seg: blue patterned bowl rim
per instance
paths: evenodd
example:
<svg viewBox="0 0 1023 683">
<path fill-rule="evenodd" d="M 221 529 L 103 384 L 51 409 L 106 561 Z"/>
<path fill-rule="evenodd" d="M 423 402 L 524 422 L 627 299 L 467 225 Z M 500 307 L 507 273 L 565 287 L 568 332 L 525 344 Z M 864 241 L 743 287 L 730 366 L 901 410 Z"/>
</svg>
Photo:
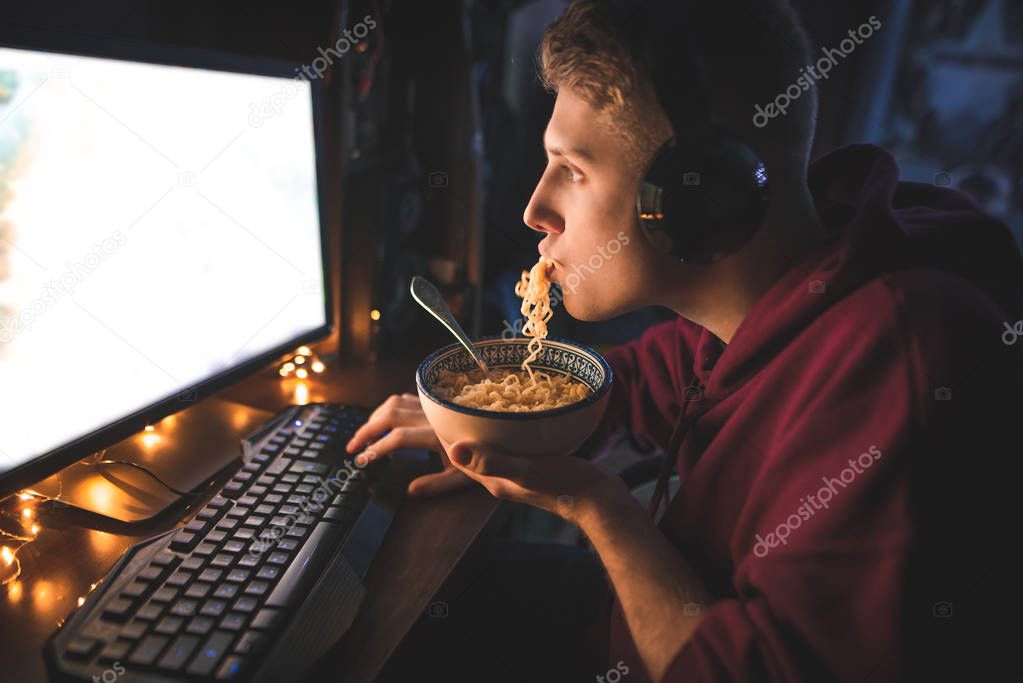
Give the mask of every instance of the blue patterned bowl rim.
<svg viewBox="0 0 1023 683">
<path fill-rule="evenodd" d="M 611 388 L 613 381 L 613 372 L 609 364 L 600 353 L 583 344 L 558 337 L 547 337 L 544 342 L 558 342 L 590 356 L 600 366 L 604 373 L 604 379 L 599 388 L 583 400 L 561 407 L 540 411 L 518 412 L 493 411 L 462 406 L 438 397 L 425 385 L 424 376 L 431 365 L 441 357 L 455 350 L 464 350 L 461 344 L 456 342 L 442 348 L 431 354 L 421 362 L 416 372 L 416 383 L 420 392 L 439 405 L 461 413 L 488 418 L 527 421 L 533 419 L 552 417 L 577 410 L 594 403 L 602 398 Z M 529 337 L 518 337 L 507 339 L 494 335 L 473 340 L 474 344 L 495 340 L 505 344 L 528 344 Z"/>
</svg>

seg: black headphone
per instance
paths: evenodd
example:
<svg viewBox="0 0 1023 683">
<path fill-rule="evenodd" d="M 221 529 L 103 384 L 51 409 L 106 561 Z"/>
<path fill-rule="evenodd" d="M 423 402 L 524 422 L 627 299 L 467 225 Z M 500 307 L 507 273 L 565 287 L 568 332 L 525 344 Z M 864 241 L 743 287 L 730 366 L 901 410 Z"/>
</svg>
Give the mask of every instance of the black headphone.
<svg viewBox="0 0 1023 683">
<path fill-rule="evenodd" d="M 768 178 L 766 168 L 752 148 L 712 123 L 710 113 L 710 88 L 703 61 L 695 50 L 687 8 L 690 0 L 609 0 L 636 63 L 646 67 L 652 79 L 656 94 L 674 129 L 675 137 L 664 144 L 651 161 L 637 190 L 636 205 L 640 222 L 650 242 L 686 263 L 712 263 L 745 246 L 764 220 L 768 202 Z"/>
</svg>

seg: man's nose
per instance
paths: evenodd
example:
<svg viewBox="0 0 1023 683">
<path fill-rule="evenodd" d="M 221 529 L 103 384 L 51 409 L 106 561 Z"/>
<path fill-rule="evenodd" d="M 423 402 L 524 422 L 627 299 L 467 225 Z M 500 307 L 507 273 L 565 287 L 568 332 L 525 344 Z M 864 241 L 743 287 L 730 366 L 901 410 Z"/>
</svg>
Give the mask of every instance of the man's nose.
<svg viewBox="0 0 1023 683">
<path fill-rule="evenodd" d="M 565 226 L 563 217 L 553 206 L 548 195 L 544 190 L 544 183 L 542 178 L 523 213 L 523 221 L 530 228 L 540 232 L 557 234 L 563 232 Z"/>
</svg>

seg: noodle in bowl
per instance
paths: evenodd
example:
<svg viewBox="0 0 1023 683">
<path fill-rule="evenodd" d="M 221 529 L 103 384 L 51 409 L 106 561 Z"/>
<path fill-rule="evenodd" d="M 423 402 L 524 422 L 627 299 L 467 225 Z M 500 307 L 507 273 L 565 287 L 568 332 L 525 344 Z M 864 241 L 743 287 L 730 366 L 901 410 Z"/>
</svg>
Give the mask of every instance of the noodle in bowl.
<svg viewBox="0 0 1023 683">
<path fill-rule="evenodd" d="M 455 397 L 481 373 L 467 352 L 457 343 L 441 349 L 421 362 L 416 374 L 417 387 L 425 415 L 440 438 L 449 444 L 465 439 L 496 446 L 516 455 L 563 454 L 575 450 L 595 429 L 606 409 L 613 378 L 610 366 L 599 353 L 583 345 L 561 339 L 545 338 L 542 351 L 532 363 L 536 380 L 535 385 L 520 368 L 522 362 L 530 353 L 528 338 L 504 339 L 495 336 L 474 343 L 491 370 L 491 380 L 499 380 L 485 389 L 470 389 L 461 401 Z"/>
</svg>

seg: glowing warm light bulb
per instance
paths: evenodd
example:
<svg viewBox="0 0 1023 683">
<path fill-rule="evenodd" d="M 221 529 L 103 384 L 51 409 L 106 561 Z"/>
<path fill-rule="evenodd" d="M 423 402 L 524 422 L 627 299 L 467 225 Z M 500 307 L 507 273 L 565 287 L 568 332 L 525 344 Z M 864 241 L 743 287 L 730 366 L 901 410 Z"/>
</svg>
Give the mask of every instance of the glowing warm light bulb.
<svg viewBox="0 0 1023 683">
<path fill-rule="evenodd" d="M 319 361 L 314 361 L 311 366 L 312 370 L 317 373 L 320 373 L 324 371 L 325 367 L 323 363 Z"/>
<path fill-rule="evenodd" d="M 301 365 L 305 363 L 306 359 L 304 356 L 296 356 L 293 362 L 297 365 Z"/>
<path fill-rule="evenodd" d="M 23 501 L 32 499 L 32 494 L 24 492 L 22 492 L 18 494 L 19 499 Z"/>
<path fill-rule="evenodd" d="M 300 355 L 307 356 L 311 355 L 311 350 L 308 346 L 302 345 L 304 346 L 299 347 L 296 353 Z"/>
<path fill-rule="evenodd" d="M 15 603 L 19 602 L 22 596 L 22 586 L 20 581 L 14 580 L 10 585 L 8 591 L 9 596 L 11 601 Z"/>
<path fill-rule="evenodd" d="M 155 427 L 152 425 L 146 425 L 145 427 L 145 431 L 147 432 L 151 432 L 155 431 Z"/>
<path fill-rule="evenodd" d="M 81 596 L 79 596 L 77 600 L 77 604 L 79 608 L 80 607 L 84 604 L 85 600 L 85 598 Z"/>
<path fill-rule="evenodd" d="M 377 309 L 372 309 L 370 312 L 370 316 L 373 321 L 377 321 L 381 319 L 381 314 L 379 310 Z"/>
<path fill-rule="evenodd" d="M 298 382 L 295 387 L 294 392 L 294 403 L 298 405 L 305 405 L 309 403 L 309 391 L 307 383 L 303 382 Z"/>
<path fill-rule="evenodd" d="M 31 533 L 33 536 L 37 535 L 40 530 L 39 526 L 35 524 L 34 523 L 31 527 Z"/>
<path fill-rule="evenodd" d="M 3 546 L 0 552 L 0 556 L 8 566 L 12 564 L 15 558 L 14 554 L 9 547 Z"/>
<path fill-rule="evenodd" d="M 289 371 L 282 367 L 279 371 L 280 376 L 285 377 L 289 374 Z"/>
<path fill-rule="evenodd" d="M 26 507 L 27 508 L 24 508 L 22 512 L 22 516 L 26 519 L 31 519 L 33 514 L 31 509 Z"/>
<path fill-rule="evenodd" d="M 303 368 L 301 368 L 296 371 L 296 376 L 300 379 L 304 379 L 308 376 L 308 372 Z"/>
</svg>

